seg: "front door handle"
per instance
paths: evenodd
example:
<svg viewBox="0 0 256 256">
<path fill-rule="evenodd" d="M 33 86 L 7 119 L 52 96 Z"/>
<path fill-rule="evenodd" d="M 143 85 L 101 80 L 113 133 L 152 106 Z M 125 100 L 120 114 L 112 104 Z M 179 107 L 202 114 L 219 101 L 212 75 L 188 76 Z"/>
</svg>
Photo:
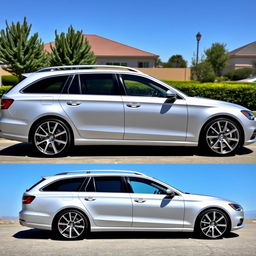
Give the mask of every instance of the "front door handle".
<svg viewBox="0 0 256 256">
<path fill-rule="evenodd" d="M 141 105 L 138 103 L 127 103 L 127 107 L 134 108 L 139 108 Z"/>
<path fill-rule="evenodd" d="M 97 198 L 89 197 L 85 197 L 84 200 L 89 201 L 95 201 L 96 199 Z"/>
<path fill-rule="evenodd" d="M 146 200 L 142 198 L 138 198 L 138 199 L 133 200 L 138 203 L 142 203 L 146 202 Z"/>
<path fill-rule="evenodd" d="M 67 105 L 73 106 L 77 106 L 81 104 L 81 102 L 77 101 L 69 101 L 68 100 Z"/>
</svg>

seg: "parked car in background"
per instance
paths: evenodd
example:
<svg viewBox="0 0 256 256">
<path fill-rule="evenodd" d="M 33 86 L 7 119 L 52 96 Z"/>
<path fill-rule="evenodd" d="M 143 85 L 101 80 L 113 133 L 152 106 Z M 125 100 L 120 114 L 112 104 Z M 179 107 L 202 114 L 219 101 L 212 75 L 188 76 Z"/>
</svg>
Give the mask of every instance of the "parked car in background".
<svg viewBox="0 0 256 256">
<path fill-rule="evenodd" d="M 87 232 L 112 231 L 135 231 L 194 232 L 202 237 L 212 239 L 221 238 L 229 232 L 243 227 L 244 214 L 243 209 L 240 205 L 232 201 L 210 196 L 191 194 L 182 192 L 167 184 L 138 172 L 126 171 L 100 170 L 102 171 L 80 171 L 60 173 L 54 176 L 44 177 L 24 193 L 22 201 L 22 209 L 19 216 L 21 225 L 42 229 L 53 230 L 60 238 L 71 239 L 82 239 Z"/>
<path fill-rule="evenodd" d="M 240 82 L 256 82 L 256 76 L 254 76 L 244 79 L 238 81 Z"/>
<path fill-rule="evenodd" d="M 66 154 L 72 145 L 148 145 L 177 146 L 199 146 L 212 154 L 221 155 L 234 154 L 242 145 L 247 145 L 256 141 L 256 121 L 253 113 L 244 107 L 226 102 L 201 98 L 190 97 L 161 81 L 132 68 L 116 66 L 93 66 L 72 66 L 50 67 L 31 74 L 26 74 L 27 78 L 15 86 L 2 97 L 2 116 L 0 120 L 0 136 L 5 138 L 32 143 L 35 149 L 44 156 L 57 156 Z"/>
</svg>

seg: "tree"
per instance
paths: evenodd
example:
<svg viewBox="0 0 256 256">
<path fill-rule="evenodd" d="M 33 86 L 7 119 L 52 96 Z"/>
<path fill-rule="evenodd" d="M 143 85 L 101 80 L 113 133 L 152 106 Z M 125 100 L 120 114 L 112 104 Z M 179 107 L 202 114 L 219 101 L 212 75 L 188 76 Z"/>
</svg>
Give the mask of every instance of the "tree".
<svg viewBox="0 0 256 256">
<path fill-rule="evenodd" d="M 62 32 L 60 35 L 55 30 L 55 45 L 51 44 L 51 48 L 52 52 L 50 55 L 50 62 L 52 66 L 71 65 L 86 65 L 95 64 L 96 60 L 95 56 L 92 51 L 87 39 L 83 36 L 82 31 L 75 31 L 71 25 L 66 34 Z"/>
<path fill-rule="evenodd" d="M 205 51 L 206 59 L 206 61 L 210 63 L 211 64 L 216 76 L 221 76 L 223 71 L 227 64 L 227 62 L 229 58 L 227 49 L 225 44 L 217 43 L 213 43 L 211 47 Z"/>
<path fill-rule="evenodd" d="M 187 61 L 183 59 L 182 55 L 174 55 L 170 57 L 167 63 L 164 63 L 163 67 L 164 66 L 166 68 L 186 68 L 187 66 Z"/>
<path fill-rule="evenodd" d="M 14 23 L 12 22 L 11 27 L 6 20 L 6 30 L 2 29 L 0 33 L 0 61 L 6 65 L 3 68 L 7 71 L 15 75 L 20 79 L 22 78 L 22 73 L 28 73 L 33 72 L 39 69 L 48 65 L 48 59 L 46 54 L 43 49 L 43 45 L 42 41 L 38 37 L 38 32 L 29 37 L 32 25 L 28 25 L 27 21 L 25 16 L 22 25 L 20 22 Z"/>
</svg>

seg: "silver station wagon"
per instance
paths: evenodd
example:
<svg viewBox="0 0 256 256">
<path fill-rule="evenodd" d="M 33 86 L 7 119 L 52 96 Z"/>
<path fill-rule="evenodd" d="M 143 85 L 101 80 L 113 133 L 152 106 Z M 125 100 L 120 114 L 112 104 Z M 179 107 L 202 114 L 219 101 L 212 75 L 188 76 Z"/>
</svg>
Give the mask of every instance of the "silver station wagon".
<svg viewBox="0 0 256 256">
<path fill-rule="evenodd" d="M 27 142 L 31 142 L 36 150 L 45 156 L 57 156 L 66 154 L 72 145 L 146 145 L 179 146 L 199 146 L 211 153 L 219 155 L 233 154 L 240 147 L 256 141 L 256 122 L 254 114 L 249 110 L 241 106 L 225 102 L 201 98 L 190 97 L 161 81 L 132 68 L 127 67 L 95 65 L 91 66 L 72 66 L 50 67 L 31 74 L 26 74 L 27 78 L 22 81 L 3 96 L 1 105 L 2 115 L 0 122 L 0 136 L 4 138 Z"/>
<path fill-rule="evenodd" d="M 53 230 L 60 238 L 69 239 L 82 239 L 88 232 L 107 231 L 137 231 L 194 232 L 202 237 L 211 239 L 220 238 L 229 232 L 243 227 L 244 214 L 243 209 L 240 205 L 234 202 L 210 196 L 191 194 L 182 192 L 158 180 L 137 172 L 125 171 L 103 170 L 99 171 L 77 171 L 57 174 L 53 176 L 45 177 L 25 192 L 23 196 L 22 209 L 19 216 L 21 225 L 42 229 Z"/>
</svg>

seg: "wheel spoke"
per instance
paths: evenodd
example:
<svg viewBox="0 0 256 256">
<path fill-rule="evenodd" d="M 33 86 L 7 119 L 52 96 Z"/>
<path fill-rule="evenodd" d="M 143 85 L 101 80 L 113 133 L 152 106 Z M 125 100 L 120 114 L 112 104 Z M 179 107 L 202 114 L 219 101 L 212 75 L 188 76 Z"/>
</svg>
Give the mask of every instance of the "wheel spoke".
<svg viewBox="0 0 256 256">
<path fill-rule="evenodd" d="M 223 152 L 223 141 L 220 141 L 220 148 L 222 154 Z"/>
<path fill-rule="evenodd" d="M 223 132 L 222 131 L 221 126 L 219 120 L 217 123 L 219 129 L 219 133 Z"/>
<path fill-rule="evenodd" d="M 206 139 L 212 139 L 220 137 L 217 135 L 210 135 L 206 137 L 208 138 Z"/>
<path fill-rule="evenodd" d="M 79 237 L 80 234 L 76 229 L 74 226 L 73 229 Z"/>
<path fill-rule="evenodd" d="M 213 221 L 215 221 L 216 217 L 216 211 L 214 211 L 213 214 Z"/>
<path fill-rule="evenodd" d="M 72 228 L 70 226 L 69 233 L 69 238 L 72 238 Z"/>
<path fill-rule="evenodd" d="M 214 129 L 212 125 L 210 128 L 218 135 L 219 133 L 215 128 Z"/>
<path fill-rule="evenodd" d="M 35 133 L 36 136 L 45 137 L 46 137 L 48 136 L 43 134 L 37 133 Z"/>
<path fill-rule="evenodd" d="M 214 226 L 215 230 L 218 230 L 216 231 L 220 234 L 218 235 L 222 235 L 222 234 L 219 229 L 215 226 L 215 228 Z"/>
<path fill-rule="evenodd" d="M 50 126 L 50 122 L 47 122 L 48 133 L 51 133 Z"/>
<path fill-rule="evenodd" d="M 40 129 L 46 134 L 44 135 L 48 135 L 48 133 L 41 127 L 43 126 L 39 126 L 39 130 Z"/>
<path fill-rule="evenodd" d="M 210 224 L 210 222 L 205 221 L 201 221 L 201 223 L 206 224 Z"/>
<path fill-rule="evenodd" d="M 224 224 L 218 224 L 215 226 L 222 227 L 226 227 L 228 225 Z"/>
<path fill-rule="evenodd" d="M 225 125 L 223 131 L 224 133 L 227 129 L 228 122 L 226 120 Z"/>
<path fill-rule="evenodd" d="M 54 142 L 51 142 L 51 144 L 55 154 L 59 153 L 58 152 L 58 150 L 57 150 Z"/>
<path fill-rule="evenodd" d="M 46 153 L 47 153 L 47 149 L 50 143 L 49 143 L 47 139 L 47 143 L 43 151 Z"/>
<path fill-rule="evenodd" d="M 207 213 L 206 215 L 205 215 L 207 219 L 211 222 L 212 221 Z"/>
<path fill-rule="evenodd" d="M 224 218 L 223 214 L 217 221 L 216 219 L 216 223 L 217 223 Z"/>
<path fill-rule="evenodd" d="M 65 130 L 55 135 L 55 137 L 57 137 L 61 135 L 66 134 L 66 131 Z"/>
<path fill-rule="evenodd" d="M 217 144 L 219 141 L 218 139 L 211 147 L 212 148 L 214 148 Z"/>
<path fill-rule="evenodd" d="M 58 123 L 55 123 L 55 125 L 52 131 L 53 135 L 58 125 Z"/>
<path fill-rule="evenodd" d="M 77 216 L 77 213 L 76 213 L 72 221 L 74 222 Z"/>
<path fill-rule="evenodd" d="M 227 141 L 228 140 L 223 139 L 223 141 L 229 148 L 231 151 L 233 149 Z"/>
<path fill-rule="evenodd" d="M 59 140 L 55 139 L 55 142 L 62 144 L 66 145 L 65 144 L 68 142 L 61 140 Z"/>
<path fill-rule="evenodd" d="M 236 128 L 224 134 L 227 136 L 230 135 L 235 132 L 239 132 L 238 131 Z"/>
<path fill-rule="evenodd" d="M 237 142 L 240 141 L 236 138 L 231 138 L 227 137 L 228 142 L 229 141 L 233 141 Z"/>
<path fill-rule="evenodd" d="M 67 223 L 70 221 L 63 215 L 62 218 L 66 220 Z"/>
<path fill-rule="evenodd" d="M 61 231 L 61 235 L 62 234 L 69 228 L 69 224 L 66 228 Z"/>
<path fill-rule="evenodd" d="M 82 228 L 83 230 L 84 226 L 78 225 L 74 225 L 74 227 L 78 228 Z"/>
<path fill-rule="evenodd" d="M 44 140 L 43 140 L 39 142 L 36 143 L 37 146 L 43 143 L 49 141 L 46 139 Z"/>
</svg>

